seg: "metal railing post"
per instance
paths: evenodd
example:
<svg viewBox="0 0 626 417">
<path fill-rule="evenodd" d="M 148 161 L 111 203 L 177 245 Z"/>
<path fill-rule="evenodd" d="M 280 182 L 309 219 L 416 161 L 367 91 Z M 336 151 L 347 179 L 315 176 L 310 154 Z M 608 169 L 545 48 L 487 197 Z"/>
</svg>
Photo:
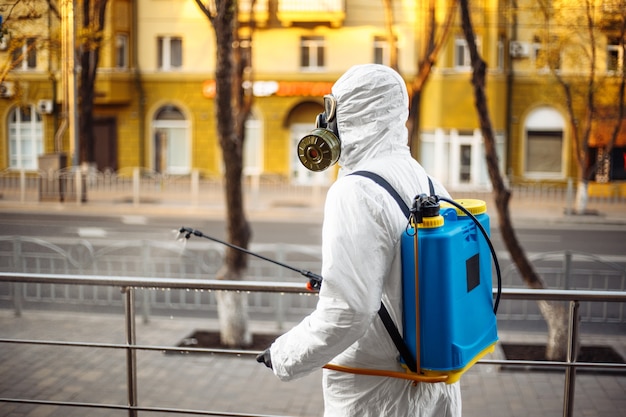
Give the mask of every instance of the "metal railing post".
<svg viewBox="0 0 626 417">
<path fill-rule="evenodd" d="M 275 307 L 275 317 L 277 328 L 277 330 L 281 331 L 284 329 L 285 317 L 285 312 L 284 297 L 279 294 L 273 294 L 276 303 Z M 284 246 L 279 244 L 276 249 L 276 259 L 280 262 L 286 262 L 286 251 Z M 278 268 L 278 279 L 283 282 L 284 279 L 284 268 Z"/>
<path fill-rule="evenodd" d="M 20 202 L 23 203 L 26 201 L 26 178 L 25 169 L 21 168 L 23 169 L 20 169 Z"/>
<path fill-rule="evenodd" d="M 25 287 L 25 284 L 18 282 L 13 282 L 13 302 L 15 317 L 21 317 L 23 308 L 22 301 L 23 288 Z M 13 241 L 13 267 L 17 270 L 22 270 L 21 260 L 22 246 L 22 240 L 18 238 Z"/>
<path fill-rule="evenodd" d="M 570 287 L 571 265 L 572 263 L 572 255 L 571 251 L 567 250 L 564 253 L 564 282 L 563 289 L 568 290 Z"/>
<path fill-rule="evenodd" d="M 573 212 L 572 208 L 573 198 L 573 182 L 571 177 L 567 179 L 566 200 L 566 215 L 571 215 Z"/>
<path fill-rule="evenodd" d="M 199 203 L 199 170 L 195 169 L 191 171 L 191 197 L 192 207 L 197 207 Z"/>
<path fill-rule="evenodd" d="M 148 272 L 151 276 L 154 272 L 153 264 L 151 261 L 151 247 L 148 241 L 143 243 L 141 252 L 142 264 L 142 270 Z M 150 298 L 149 292 L 144 289 L 141 292 L 143 296 L 142 299 L 142 305 L 141 307 L 143 323 L 145 324 L 149 323 L 151 313 Z"/>
<path fill-rule="evenodd" d="M 133 206 L 139 206 L 140 202 L 140 168 L 138 167 L 134 167 L 136 168 L 133 168 L 132 180 L 133 194 Z"/>
<path fill-rule="evenodd" d="M 574 403 L 576 367 L 569 364 L 576 363 L 578 351 L 578 319 L 579 301 L 573 300 L 570 301 L 569 318 L 568 338 L 567 357 L 567 363 L 568 365 L 565 370 L 565 382 L 563 412 L 563 417 L 572 417 L 574 410 Z"/>
<path fill-rule="evenodd" d="M 137 384 L 136 353 L 135 347 L 136 343 L 135 315 L 134 296 L 134 287 L 123 287 L 122 291 L 125 293 L 125 309 L 126 331 L 126 342 L 128 347 L 126 352 L 127 372 L 127 386 L 128 402 L 129 408 L 128 413 L 129 417 L 137 417 L 137 411 L 133 408 L 137 406 Z"/>
</svg>

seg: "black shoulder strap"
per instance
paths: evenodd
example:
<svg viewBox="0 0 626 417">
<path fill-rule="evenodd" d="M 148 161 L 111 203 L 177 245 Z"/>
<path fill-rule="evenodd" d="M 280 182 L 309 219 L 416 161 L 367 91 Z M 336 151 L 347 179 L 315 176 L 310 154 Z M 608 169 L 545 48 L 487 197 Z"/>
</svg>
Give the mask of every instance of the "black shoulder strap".
<svg viewBox="0 0 626 417">
<path fill-rule="evenodd" d="M 408 347 L 404 341 L 397 327 L 393 321 L 385 306 L 381 301 L 381 306 L 378 312 L 380 318 L 399 352 L 407 367 L 413 372 L 417 372 L 417 365 L 415 360 Z M 406 217 L 409 218 L 410 214 L 410 209 L 398 193 L 384 178 L 379 175 L 369 171 L 356 171 L 348 175 L 357 175 L 366 177 L 371 179 L 384 188 L 385 188 L 398 204 Z M 434 195 L 434 186 L 429 176 L 428 178 L 430 191 L 431 195 Z"/>
<path fill-rule="evenodd" d="M 375 173 L 368 171 L 356 171 L 348 175 L 357 175 L 369 178 L 371 179 L 384 188 L 385 188 L 398 204 L 400 208 L 404 212 L 405 217 L 409 218 L 410 214 L 410 209 L 396 190 L 390 185 L 388 181 L 381 176 Z M 435 195 L 434 185 L 430 177 L 428 177 L 430 195 L 433 196 Z"/>
<path fill-rule="evenodd" d="M 349 175 L 357 175 L 366 177 L 371 179 L 387 190 L 389 193 L 395 200 L 403 212 L 405 217 L 409 218 L 410 214 L 410 209 L 398 193 L 384 178 L 379 175 L 369 171 L 355 171 Z"/>
</svg>

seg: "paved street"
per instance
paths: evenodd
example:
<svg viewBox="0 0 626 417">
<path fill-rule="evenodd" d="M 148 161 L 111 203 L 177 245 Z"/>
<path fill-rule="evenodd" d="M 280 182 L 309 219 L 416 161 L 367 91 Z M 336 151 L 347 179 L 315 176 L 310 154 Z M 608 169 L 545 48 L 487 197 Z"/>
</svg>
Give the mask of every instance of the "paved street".
<svg viewBox="0 0 626 417">
<path fill-rule="evenodd" d="M 142 350 L 138 352 L 138 399 L 140 407 L 171 407 L 192 410 L 213 410 L 215 415 L 258 414 L 313 417 L 322 415 L 323 405 L 320 386 L 321 371 L 291 383 L 280 382 L 265 368 L 254 361 L 253 356 L 237 356 L 192 354 L 184 355 Z M 2 343 L 0 349 L 0 398 L 15 398 L 54 401 L 66 401 L 118 405 L 126 404 L 126 368 L 125 349 L 115 349 L 29 345 Z M 501 370 L 489 365 L 476 365 L 461 379 L 465 417 L 526 416 L 562 416 L 564 390 L 563 371 Z M 123 315 L 49 312 L 26 310 L 21 317 L 15 317 L 12 310 L 0 310 L 0 337 L 14 339 L 56 340 L 110 344 L 125 342 Z M 212 208 L 180 206 L 165 200 L 162 204 L 134 206 L 98 202 L 80 206 L 68 203 L 24 204 L 13 201 L 0 201 L 0 215 L 11 212 L 82 213 L 96 216 L 103 215 L 141 216 L 181 214 L 194 218 L 223 217 L 223 206 L 214 202 Z M 530 222 L 538 227 L 590 227 L 622 230 L 626 225 L 626 209 L 623 204 L 596 204 L 597 216 L 566 216 L 560 203 L 540 204 L 536 201 L 513 200 L 511 207 L 514 223 Z M 626 417 L 626 375 L 600 374 L 579 371 L 576 380 L 574 417 Z M 137 323 L 137 341 L 139 345 L 174 346 L 197 329 L 217 328 L 216 322 L 180 317 L 161 317 L 154 315 L 149 323 Z M 30 417 L 123 416 L 128 412 L 113 409 L 73 408 L 0 402 L 0 416 Z M 321 202 L 302 207 L 279 207 L 275 202 L 286 197 L 260 194 L 264 197 L 256 201 L 249 214 L 252 219 L 279 218 L 284 221 L 306 218 L 318 222 L 321 218 Z M 595 333 L 582 334 L 582 344 L 609 346 L 626 358 L 626 334 L 601 334 Z M 500 330 L 501 342 L 545 343 L 545 336 L 539 332 Z M 253 331 L 272 331 L 266 323 L 252 322 Z M 160 416 L 168 414 L 140 411 L 139 416 Z M 488 203 L 495 224 L 496 217 Z M 499 349 L 493 357 L 500 357 Z"/>
</svg>

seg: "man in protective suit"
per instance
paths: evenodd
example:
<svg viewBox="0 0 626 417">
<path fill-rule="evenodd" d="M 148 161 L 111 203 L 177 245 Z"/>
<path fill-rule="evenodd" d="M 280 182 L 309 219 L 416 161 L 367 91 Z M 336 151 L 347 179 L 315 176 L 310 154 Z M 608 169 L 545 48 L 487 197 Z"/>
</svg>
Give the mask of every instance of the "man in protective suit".
<svg viewBox="0 0 626 417">
<path fill-rule="evenodd" d="M 325 205 L 322 239 L 322 284 L 316 309 L 299 324 L 276 340 L 257 360 L 266 364 L 283 381 L 301 377 L 329 363 L 347 367 L 405 372 L 398 359 L 399 353 L 377 313 L 383 301 L 396 325 L 402 326 L 402 309 L 400 238 L 407 224 L 407 219 L 387 190 L 369 178 L 346 174 L 359 170 L 371 171 L 386 179 L 410 207 L 414 197 L 420 194 L 430 194 L 427 173 L 411 155 L 407 143 L 408 95 L 404 81 L 394 70 L 381 65 L 367 64 L 354 66 L 338 79 L 332 89 L 332 106 L 326 106 L 324 118 L 336 120 L 336 131 L 340 144 L 339 163 L 341 167 L 338 180 L 329 189 Z M 413 382 L 398 378 L 362 375 L 323 369 L 324 416 L 342 417 L 353 416 L 365 417 L 422 416 L 450 417 L 461 416 L 461 396 L 459 384 Z M 437 180 L 433 179 L 435 194 L 449 198 L 449 194 Z"/>
</svg>

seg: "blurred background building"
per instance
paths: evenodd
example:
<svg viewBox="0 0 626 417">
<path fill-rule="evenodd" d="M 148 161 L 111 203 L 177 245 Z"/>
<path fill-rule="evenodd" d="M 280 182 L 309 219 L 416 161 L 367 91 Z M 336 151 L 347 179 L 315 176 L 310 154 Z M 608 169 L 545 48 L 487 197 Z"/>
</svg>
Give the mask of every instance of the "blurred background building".
<svg viewBox="0 0 626 417">
<path fill-rule="evenodd" d="M 206 176 L 222 175 L 221 152 L 217 138 L 214 106 L 216 50 L 214 30 L 194 0 L 107 0 L 104 30 L 98 33 L 101 42 L 95 90 L 92 150 L 89 162 L 93 169 L 118 171 L 135 167 L 176 175 L 186 175 L 196 169 Z M 276 178 L 299 184 L 330 183 L 337 172 L 312 174 L 298 163 L 295 148 L 300 138 L 313 128 L 315 117 L 322 109 L 322 99 L 337 78 L 352 65 L 363 63 L 390 64 L 390 47 L 382 0 L 239 0 L 240 43 L 236 46 L 251 62 L 246 88 L 255 97 L 252 113 L 247 121 L 244 155 L 245 175 Z M 566 33 L 582 28 L 580 21 L 539 20 L 538 2 L 485 0 L 471 2 L 478 47 L 488 66 L 487 91 L 502 171 L 512 183 L 545 182 L 564 185 L 578 173 L 572 127 L 568 121 L 567 104 L 554 73 L 584 85 L 586 71 L 579 58 L 568 53 L 563 40 L 572 37 Z M 72 108 L 64 77 L 67 61 L 67 3 L 71 3 L 79 20 L 86 0 L 28 1 L 0 1 L 4 35 L 0 47 L 0 169 L 38 171 L 47 155 L 67 155 L 57 160 L 59 167 L 75 164 L 78 142 L 71 138 L 67 115 L 74 110 L 80 118 L 80 103 Z M 469 54 L 458 13 L 422 94 L 419 141 L 413 151 L 423 165 L 451 189 L 490 189 L 482 137 L 474 105 Z M 624 39 L 619 26 L 624 13 L 623 0 L 597 0 L 594 4 L 598 24 L 593 38 L 585 37 L 596 47 L 593 67 L 598 81 L 596 94 L 604 99 L 591 124 L 588 165 L 594 169 L 589 194 L 626 193 L 626 122 L 622 126 L 612 147 L 606 148 L 619 113 L 616 97 L 624 69 Z M 424 45 L 428 2 L 397 0 L 392 2 L 392 26 L 398 57 L 398 69 L 409 85 L 416 76 L 420 51 Z M 438 0 L 437 24 L 442 25 L 449 2 Z M 584 99 L 573 104 L 579 121 L 586 117 Z M 74 37 L 86 36 L 82 25 L 75 26 Z M 568 2 L 576 16 L 579 4 Z M 77 61 L 75 73 L 82 71 Z"/>
</svg>

